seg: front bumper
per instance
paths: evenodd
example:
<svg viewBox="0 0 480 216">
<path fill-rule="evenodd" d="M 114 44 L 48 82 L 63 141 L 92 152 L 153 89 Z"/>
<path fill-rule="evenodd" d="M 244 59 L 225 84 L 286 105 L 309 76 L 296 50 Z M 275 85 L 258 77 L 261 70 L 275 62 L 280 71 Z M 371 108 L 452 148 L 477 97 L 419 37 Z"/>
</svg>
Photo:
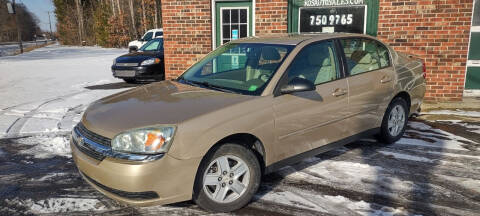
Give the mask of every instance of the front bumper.
<svg viewBox="0 0 480 216">
<path fill-rule="evenodd" d="M 162 158 L 158 160 L 149 162 L 135 162 L 107 157 L 100 161 L 95 159 L 80 151 L 76 145 L 71 141 L 72 156 L 80 172 L 86 181 L 97 190 L 109 197 L 124 203 L 141 206 L 172 203 L 191 199 L 195 177 L 201 158 L 197 158 L 185 160 L 180 160 L 172 157 L 167 154 Z"/>
<path fill-rule="evenodd" d="M 163 68 L 162 63 L 153 65 L 145 66 L 119 66 L 113 65 L 111 68 L 112 73 L 114 77 L 124 79 L 148 80 L 163 80 L 164 78 L 164 72 Z M 125 72 L 133 72 L 131 73 L 123 73 Z"/>
</svg>

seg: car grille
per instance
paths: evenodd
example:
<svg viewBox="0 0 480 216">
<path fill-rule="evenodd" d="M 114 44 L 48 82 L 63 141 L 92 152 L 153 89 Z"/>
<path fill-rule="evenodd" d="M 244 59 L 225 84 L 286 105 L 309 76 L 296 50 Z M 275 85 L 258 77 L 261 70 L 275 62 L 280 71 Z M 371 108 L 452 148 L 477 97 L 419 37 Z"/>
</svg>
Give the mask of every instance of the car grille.
<svg viewBox="0 0 480 216">
<path fill-rule="evenodd" d="M 74 143 L 77 148 L 83 153 L 97 160 L 101 161 L 106 158 L 105 157 L 102 153 L 100 153 L 85 145 L 79 145 L 75 139 L 74 138 Z"/>
<path fill-rule="evenodd" d="M 94 180 L 82 172 L 82 175 L 92 183 L 106 191 L 121 197 L 134 200 L 144 200 L 160 198 L 159 197 L 157 193 L 153 191 L 137 192 L 128 192 L 115 189 L 111 188 L 100 183 Z"/>
<path fill-rule="evenodd" d="M 129 67 L 137 66 L 140 64 L 138 63 L 117 63 L 114 65 L 118 66 L 122 66 Z"/>
<path fill-rule="evenodd" d="M 83 124 L 81 122 L 74 128 L 77 129 L 81 136 L 82 136 L 96 143 L 101 145 L 110 147 L 111 145 L 111 139 L 107 138 L 92 132 L 85 128 Z"/>
</svg>

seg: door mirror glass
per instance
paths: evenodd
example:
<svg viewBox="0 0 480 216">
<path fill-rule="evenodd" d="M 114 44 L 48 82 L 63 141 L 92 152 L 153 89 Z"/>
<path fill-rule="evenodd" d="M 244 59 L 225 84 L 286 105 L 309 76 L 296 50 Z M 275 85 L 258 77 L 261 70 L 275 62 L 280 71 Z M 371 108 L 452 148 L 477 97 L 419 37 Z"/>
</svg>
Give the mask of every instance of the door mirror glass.
<svg viewBox="0 0 480 216">
<path fill-rule="evenodd" d="M 133 53 L 138 51 L 138 49 L 135 45 L 134 47 L 130 47 L 129 49 L 129 53 Z"/>
<path fill-rule="evenodd" d="M 286 85 L 282 87 L 280 91 L 281 91 L 282 94 L 288 94 L 296 92 L 311 91 L 316 89 L 314 84 L 310 81 L 306 79 L 298 77 L 295 77 Z"/>
</svg>

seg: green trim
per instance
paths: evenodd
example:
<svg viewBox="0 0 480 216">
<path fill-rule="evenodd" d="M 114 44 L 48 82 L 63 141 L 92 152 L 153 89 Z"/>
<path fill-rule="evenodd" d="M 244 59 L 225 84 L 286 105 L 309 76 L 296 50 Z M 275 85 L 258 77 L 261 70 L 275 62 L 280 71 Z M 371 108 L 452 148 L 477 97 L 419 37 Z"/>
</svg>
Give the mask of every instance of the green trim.
<svg viewBox="0 0 480 216">
<path fill-rule="evenodd" d="M 467 72 L 465 85 L 465 89 L 467 90 L 471 90 L 480 89 L 480 67 L 467 67 Z"/>
<path fill-rule="evenodd" d="M 470 48 L 469 49 L 468 60 L 480 60 L 480 48 L 479 50 L 480 44 L 480 32 L 471 32 Z"/>
<path fill-rule="evenodd" d="M 219 47 L 221 43 L 221 37 L 220 32 L 221 34 L 220 25 L 220 8 L 223 7 L 248 7 L 249 9 L 249 22 L 248 24 L 249 32 L 248 36 L 252 36 L 253 31 L 252 26 L 253 17 L 252 8 L 252 2 L 250 1 L 241 1 L 239 2 L 215 2 L 215 31 L 216 47 Z"/>
<path fill-rule="evenodd" d="M 366 28 L 366 34 L 373 36 L 377 36 L 378 26 L 379 4 L 379 0 L 364 0 L 367 7 Z M 288 0 L 288 27 L 287 29 L 289 33 L 298 32 L 299 7 L 303 7 L 305 0 Z"/>
</svg>

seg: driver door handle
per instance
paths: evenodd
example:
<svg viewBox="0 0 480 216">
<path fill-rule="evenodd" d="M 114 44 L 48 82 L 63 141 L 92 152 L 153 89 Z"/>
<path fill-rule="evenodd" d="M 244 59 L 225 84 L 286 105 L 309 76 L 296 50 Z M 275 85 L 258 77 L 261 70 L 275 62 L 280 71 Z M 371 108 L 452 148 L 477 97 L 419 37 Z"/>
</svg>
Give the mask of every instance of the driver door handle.
<svg viewBox="0 0 480 216">
<path fill-rule="evenodd" d="M 332 91 L 332 96 L 338 97 L 344 95 L 348 93 L 349 92 L 345 89 L 341 88 L 338 88 Z"/>
</svg>

